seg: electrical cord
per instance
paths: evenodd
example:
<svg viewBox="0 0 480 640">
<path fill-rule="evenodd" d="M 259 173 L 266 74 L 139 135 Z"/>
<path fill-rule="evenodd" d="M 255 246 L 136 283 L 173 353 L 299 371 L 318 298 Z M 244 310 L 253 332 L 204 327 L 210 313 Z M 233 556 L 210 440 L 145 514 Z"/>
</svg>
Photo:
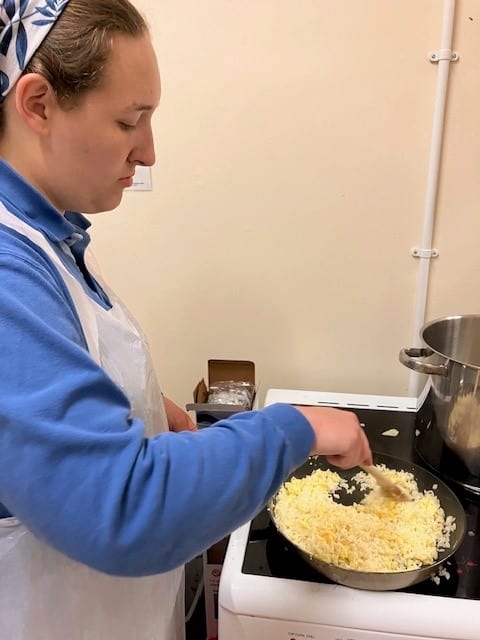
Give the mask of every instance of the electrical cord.
<svg viewBox="0 0 480 640">
<path fill-rule="evenodd" d="M 203 564 L 202 566 L 202 572 L 201 577 L 198 583 L 195 594 L 189 609 L 185 616 L 185 625 L 189 622 L 195 610 L 199 600 L 204 588 L 204 581 Z"/>
</svg>

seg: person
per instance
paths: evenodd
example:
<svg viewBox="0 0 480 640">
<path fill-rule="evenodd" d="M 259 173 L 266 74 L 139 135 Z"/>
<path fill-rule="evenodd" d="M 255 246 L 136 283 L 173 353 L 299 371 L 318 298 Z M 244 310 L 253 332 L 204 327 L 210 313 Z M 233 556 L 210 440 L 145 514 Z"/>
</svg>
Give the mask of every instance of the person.
<svg viewBox="0 0 480 640">
<path fill-rule="evenodd" d="M 184 637 L 182 565 L 253 517 L 291 472 L 311 455 L 325 455 L 332 463 L 345 468 L 373 461 L 369 444 L 354 414 L 336 409 L 296 407 L 279 404 L 239 414 L 198 432 L 186 412 L 160 393 L 142 330 L 108 286 L 92 271 L 87 216 L 116 208 L 138 165 L 153 165 L 155 158 L 151 119 L 160 99 L 160 76 L 149 30 L 143 17 L 128 0 L 0 0 L 0 354 L 2 369 L 0 380 L 0 640 L 106 640 L 173 640 Z"/>
</svg>

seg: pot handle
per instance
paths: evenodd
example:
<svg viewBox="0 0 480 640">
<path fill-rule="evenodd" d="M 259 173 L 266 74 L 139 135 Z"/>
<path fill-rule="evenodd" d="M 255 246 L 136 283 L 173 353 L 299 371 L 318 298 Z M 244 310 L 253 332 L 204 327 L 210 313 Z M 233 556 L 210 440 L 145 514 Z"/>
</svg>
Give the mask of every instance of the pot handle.
<svg viewBox="0 0 480 640">
<path fill-rule="evenodd" d="M 416 361 L 415 358 L 426 358 L 430 357 L 434 354 L 433 350 L 426 348 L 405 348 L 400 351 L 399 358 L 400 362 L 407 367 L 419 373 L 434 375 L 440 375 L 446 377 L 448 374 L 448 368 L 444 365 L 435 365 L 423 362 Z"/>
</svg>

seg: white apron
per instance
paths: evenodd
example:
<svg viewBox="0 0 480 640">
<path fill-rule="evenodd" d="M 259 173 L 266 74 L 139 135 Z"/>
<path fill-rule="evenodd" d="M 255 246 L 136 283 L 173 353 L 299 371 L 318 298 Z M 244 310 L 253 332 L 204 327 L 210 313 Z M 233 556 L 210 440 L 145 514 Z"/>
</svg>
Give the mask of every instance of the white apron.
<svg viewBox="0 0 480 640">
<path fill-rule="evenodd" d="M 134 578 L 114 577 L 98 572 L 63 555 L 36 538 L 15 517 L 0 520 L 0 640 L 184 640 L 184 607 L 183 568 L 150 577 Z M 44 236 L 7 211 L 0 202 L 0 222 L 22 234 L 41 247 L 59 271 L 73 299 L 86 339 L 91 356 L 126 394 L 132 406 L 132 416 L 143 418 L 147 435 L 168 430 L 167 418 L 144 336 L 129 313 L 112 293 L 107 291 L 113 308 L 107 311 L 87 296 L 82 287 L 64 266 Z M 64 243 L 64 252 L 71 253 Z"/>
</svg>

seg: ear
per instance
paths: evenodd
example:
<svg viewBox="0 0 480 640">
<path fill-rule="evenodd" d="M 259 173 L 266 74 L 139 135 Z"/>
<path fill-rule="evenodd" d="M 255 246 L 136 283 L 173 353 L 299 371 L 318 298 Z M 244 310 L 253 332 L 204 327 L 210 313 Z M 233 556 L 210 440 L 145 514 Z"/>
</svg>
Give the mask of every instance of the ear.
<svg viewBox="0 0 480 640">
<path fill-rule="evenodd" d="M 27 126 L 38 134 L 43 135 L 48 132 L 52 111 L 57 104 L 57 100 L 53 90 L 50 84 L 42 75 L 35 73 L 31 73 L 23 76 L 17 81 L 15 101 L 18 114 Z"/>
</svg>

